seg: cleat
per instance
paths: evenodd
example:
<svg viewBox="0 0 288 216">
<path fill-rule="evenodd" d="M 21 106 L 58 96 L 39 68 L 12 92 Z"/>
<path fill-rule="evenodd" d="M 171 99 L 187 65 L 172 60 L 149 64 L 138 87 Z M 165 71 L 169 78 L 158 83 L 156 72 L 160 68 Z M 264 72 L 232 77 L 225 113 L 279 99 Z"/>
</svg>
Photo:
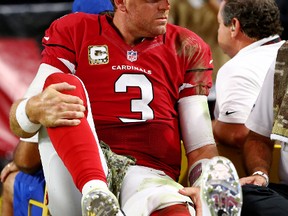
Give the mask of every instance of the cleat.
<svg viewBox="0 0 288 216">
<path fill-rule="evenodd" d="M 203 215 L 220 216 L 240 216 L 241 212 L 242 202 L 242 191 L 238 175 L 234 166 L 231 161 L 223 157 L 219 156 L 213 158 L 208 162 L 204 169 L 202 174 L 201 197 L 202 202 L 203 206 Z"/>
<path fill-rule="evenodd" d="M 107 189 L 106 190 L 102 189 L 93 189 L 86 195 L 82 197 L 82 202 L 81 200 L 82 208 L 82 216 L 116 216 L 120 209 L 118 201 L 114 194 Z"/>
</svg>

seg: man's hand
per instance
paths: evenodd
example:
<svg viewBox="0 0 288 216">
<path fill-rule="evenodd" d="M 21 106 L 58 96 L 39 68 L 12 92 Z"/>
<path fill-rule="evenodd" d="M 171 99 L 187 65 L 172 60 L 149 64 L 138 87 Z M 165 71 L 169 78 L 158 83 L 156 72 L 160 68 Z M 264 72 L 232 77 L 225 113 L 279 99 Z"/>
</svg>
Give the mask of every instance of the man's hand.
<svg viewBox="0 0 288 216">
<path fill-rule="evenodd" d="M 33 97 L 27 102 L 26 109 L 26 113 L 30 121 L 34 123 L 39 123 L 46 127 L 69 126 L 75 126 L 80 124 L 80 119 L 84 117 L 85 108 L 83 105 L 83 101 L 78 97 L 66 94 L 60 93 L 63 91 L 73 91 L 76 87 L 65 82 L 63 83 L 53 84 L 49 86 L 40 94 Z"/>
<path fill-rule="evenodd" d="M 13 161 L 9 163 L 2 169 L 0 179 L 2 183 L 6 180 L 7 176 L 11 173 L 19 170 Z"/>
<path fill-rule="evenodd" d="M 240 179 L 240 183 L 241 185 L 252 184 L 260 186 L 266 186 L 267 183 L 265 178 L 263 176 L 257 175 L 252 175 L 254 176 L 245 177 Z"/>
<path fill-rule="evenodd" d="M 193 202 L 195 206 L 196 215 L 198 216 L 202 216 L 202 207 L 200 195 L 200 188 L 196 187 L 186 187 L 184 188 L 179 190 L 179 193 L 183 195 L 189 196 Z"/>
</svg>

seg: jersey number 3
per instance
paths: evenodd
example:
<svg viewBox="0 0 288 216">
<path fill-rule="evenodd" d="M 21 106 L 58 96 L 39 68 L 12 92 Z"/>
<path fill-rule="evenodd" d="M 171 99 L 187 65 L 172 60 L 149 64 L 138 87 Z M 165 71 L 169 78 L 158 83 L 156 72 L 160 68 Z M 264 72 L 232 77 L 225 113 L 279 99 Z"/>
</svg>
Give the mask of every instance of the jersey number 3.
<svg viewBox="0 0 288 216">
<path fill-rule="evenodd" d="M 131 112 L 141 112 L 142 114 L 142 119 L 137 119 L 120 117 L 119 119 L 124 123 L 141 122 L 154 118 L 154 114 L 153 111 L 149 105 L 150 103 L 153 99 L 153 90 L 151 82 L 148 79 L 144 74 L 124 74 L 120 76 L 120 78 L 116 81 L 115 86 L 115 91 L 119 93 L 123 93 L 127 92 L 128 87 L 139 87 L 141 90 L 141 97 L 136 99 L 131 99 Z"/>
</svg>

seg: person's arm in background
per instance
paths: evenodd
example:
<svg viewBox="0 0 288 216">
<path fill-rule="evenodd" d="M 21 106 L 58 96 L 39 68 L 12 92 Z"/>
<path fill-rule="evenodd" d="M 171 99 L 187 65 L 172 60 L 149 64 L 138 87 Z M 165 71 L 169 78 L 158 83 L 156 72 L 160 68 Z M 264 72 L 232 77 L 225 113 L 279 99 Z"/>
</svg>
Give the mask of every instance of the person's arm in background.
<svg viewBox="0 0 288 216">
<path fill-rule="evenodd" d="M 38 143 L 32 142 L 28 142 L 20 140 L 14 151 L 13 158 L 13 160 L 4 167 L 1 172 L 1 182 L 4 182 L 9 174 L 13 172 L 20 171 L 31 174 L 37 171 L 41 168 L 41 161 L 39 152 L 38 147 Z"/>
<path fill-rule="evenodd" d="M 38 143 L 33 142 L 29 142 L 23 141 L 21 140 L 14 151 L 13 160 L 15 164 L 18 168 L 21 171 L 29 174 L 33 174 L 41 168 L 41 160 L 38 148 Z"/>
<path fill-rule="evenodd" d="M 265 173 L 268 177 L 271 166 L 273 153 L 274 143 L 270 138 L 256 133 L 252 131 L 251 130 L 244 145 L 243 152 L 244 158 L 244 162 L 246 166 L 247 171 L 250 176 L 249 177 L 241 178 L 240 181 L 242 185 L 247 184 L 253 184 L 263 186 L 267 186 L 268 183 L 264 176 L 258 175 L 254 175 L 252 174 L 256 172 L 259 171 Z"/>
<path fill-rule="evenodd" d="M 22 141 L 20 140 L 14 151 L 14 160 L 9 163 L 2 169 L 1 174 L 1 182 L 3 183 L 2 202 L 2 207 L 0 211 L 0 214 L 10 216 L 14 215 L 13 201 L 14 199 L 14 185 L 15 179 L 19 171 L 20 170 L 27 173 L 32 174 L 36 172 L 41 168 L 41 164 L 40 157 L 38 149 L 38 145 L 37 143 Z"/>
<path fill-rule="evenodd" d="M 242 148 L 243 145 L 249 132 L 249 130 L 244 124 L 228 123 L 222 122 L 214 119 L 213 124 L 213 129 L 214 137 L 217 143 L 221 143 L 221 144 L 230 146 L 235 147 Z"/>
<path fill-rule="evenodd" d="M 1 204 L 0 215 L 11 216 L 15 215 L 14 214 L 13 204 L 14 194 L 14 184 L 15 178 L 18 173 L 19 172 L 17 167 L 14 163 L 13 161 L 9 163 L 2 169 L 1 174 L 2 189 L 1 198 Z"/>
<path fill-rule="evenodd" d="M 241 184 L 255 184 L 265 186 L 269 183 L 268 175 L 271 167 L 274 145 L 274 141 L 270 140 L 270 135 L 272 131 L 273 121 L 274 118 L 273 109 L 274 70 L 270 70 L 267 75 L 265 79 L 258 97 L 256 101 L 255 105 L 246 122 L 245 125 L 250 131 L 247 138 L 243 148 L 243 158 L 249 177 L 244 178 L 240 179 Z M 267 179 L 260 175 L 254 175 L 252 174 L 258 171 L 262 172 L 267 175 Z"/>
</svg>

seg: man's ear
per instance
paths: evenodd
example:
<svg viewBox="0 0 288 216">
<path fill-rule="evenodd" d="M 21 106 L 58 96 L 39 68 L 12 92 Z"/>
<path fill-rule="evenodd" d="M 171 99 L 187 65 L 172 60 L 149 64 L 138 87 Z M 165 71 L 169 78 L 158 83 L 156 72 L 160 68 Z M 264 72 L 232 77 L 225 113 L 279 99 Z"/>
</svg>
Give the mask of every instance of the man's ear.
<svg viewBox="0 0 288 216">
<path fill-rule="evenodd" d="M 116 9 L 122 10 L 126 10 L 125 3 L 126 5 L 126 1 L 124 0 L 114 0 L 115 9 L 118 8 Z"/>
<path fill-rule="evenodd" d="M 237 18 L 233 18 L 231 22 L 231 27 L 230 28 L 231 32 L 233 32 L 238 33 L 241 27 L 240 28 L 240 23 L 238 19 Z"/>
</svg>

